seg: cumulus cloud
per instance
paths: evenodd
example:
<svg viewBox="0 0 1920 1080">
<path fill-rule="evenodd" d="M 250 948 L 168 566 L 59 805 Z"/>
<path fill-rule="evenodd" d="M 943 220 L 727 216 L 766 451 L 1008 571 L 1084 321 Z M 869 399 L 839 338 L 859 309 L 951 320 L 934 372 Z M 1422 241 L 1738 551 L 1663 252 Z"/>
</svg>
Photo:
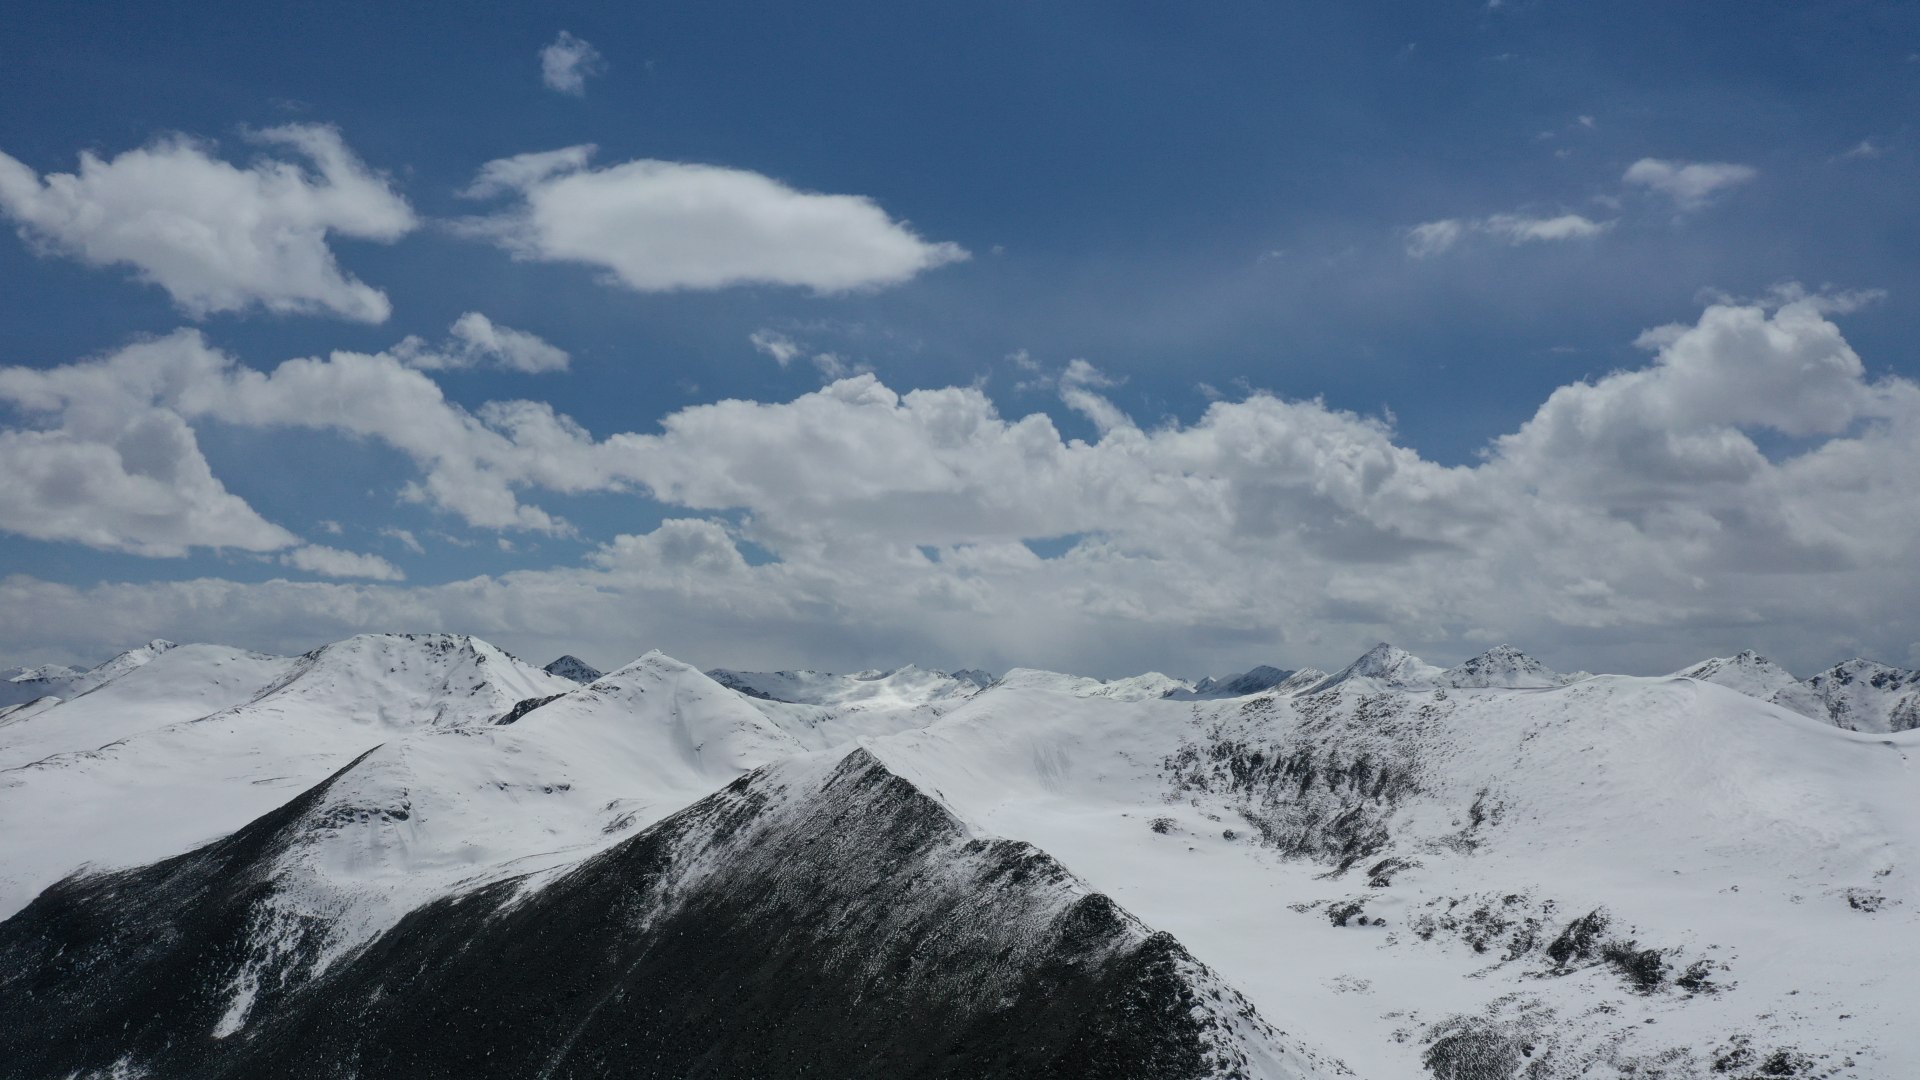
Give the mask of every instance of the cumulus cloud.
<svg viewBox="0 0 1920 1080">
<path fill-rule="evenodd" d="M 551 90 L 575 96 L 584 96 L 586 78 L 605 72 L 606 65 L 603 57 L 592 44 L 563 29 L 553 42 L 543 48 L 540 53 L 543 83 Z"/>
<path fill-rule="evenodd" d="M 1408 230 L 1405 239 L 1407 253 L 1414 258 L 1428 258 L 1448 251 L 1469 235 L 1478 234 L 1492 237 L 1513 245 L 1543 242 L 1560 242 L 1594 237 L 1612 228 L 1613 222 L 1596 222 L 1581 215 L 1569 213 L 1551 217 L 1535 217 L 1512 214 L 1499 214 L 1477 219 L 1443 219 L 1415 226 Z"/>
<path fill-rule="evenodd" d="M 424 370 L 435 370 L 492 367 L 528 373 L 540 373 L 565 370 L 570 362 L 570 354 L 535 335 L 496 324 L 480 312 L 466 312 L 449 327 L 450 340 L 436 348 L 417 337 L 409 336 L 390 351 L 409 366 Z"/>
<path fill-rule="evenodd" d="M 406 577 L 400 569 L 387 560 L 376 555 L 356 553 L 319 545 L 305 545 L 280 555 L 280 561 L 287 566 L 328 577 L 341 578 L 363 578 L 382 581 L 401 581 Z"/>
<path fill-rule="evenodd" d="M 1696 163 L 1646 158 L 1633 163 L 1622 177 L 1624 183 L 1647 188 L 1668 196 L 1682 210 L 1702 208 L 1720 191 L 1750 182 L 1758 176 L 1758 170 L 1746 165 L 1727 163 Z"/>
<path fill-rule="evenodd" d="M 260 307 L 276 313 L 328 313 L 363 322 L 384 322 L 391 310 L 385 294 L 342 271 L 328 242 L 331 235 L 392 242 L 416 227 L 417 219 L 386 178 L 368 169 L 351 153 L 335 128 L 315 125 L 289 125 L 251 133 L 254 143 L 298 157 L 266 157 L 242 168 L 216 157 L 212 145 L 175 135 L 106 160 L 83 151 L 77 172 L 41 175 L 12 157 L 0 152 L 0 210 L 17 223 L 21 235 L 44 253 L 63 255 L 96 266 L 129 266 L 140 279 L 163 287 L 182 310 L 196 317 Z"/>
<path fill-rule="evenodd" d="M 1005 416 L 980 386 L 896 391 L 866 373 L 781 402 L 720 401 L 671 412 L 654 431 L 595 436 L 538 402 L 499 402 L 471 413 L 417 387 L 385 418 L 350 420 L 344 403 L 430 381 L 392 359 L 343 353 L 256 373 L 225 359 L 135 365 L 148 406 L 231 423 L 326 423 L 403 448 L 419 465 L 422 496 L 455 513 L 516 524 L 536 491 L 639 491 L 680 510 L 656 528 L 609 539 L 582 563 L 434 585 L 183 582 L 74 589 L 16 577 L 0 584 L 0 603 L 32 612 L 36 643 L 89 636 L 88 652 L 143 635 L 222 637 L 287 649 L 325 635 L 398 625 L 472 630 L 536 655 L 592 646 L 611 655 L 659 646 L 701 663 L 863 666 L 877 662 L 1034 663 L 1110 675 L 1157 665 L 1190 672 L 1260 659 L 1326 666 L 1386 637 L 1450 660 L 1511 638 L 1562 664 L 1660 672 L 1696 654 L 1751 644 L 1807 669 L 1849 651 L 1897 656 L 1920 631 L 1920 384 L 1871 376 L 1832 318 L 1844 304 L 1786 289 L 1765 300 L 1713 302 L 1691 322 L 1648 335 L 1649 363 L 1561 388 L 1472 465 L 1440 465 L 1401 443 L 1388 421 L 1261 393 L 1215 402 L 1192 424 L 1141 425 L 1107 396 L 1112 381 L 1088 363 L 1069 365 L 1053 382 L 1065 405 L 1095 420 L 1096 438 L 1066 437 L 1046 413 Z M 1029 544 L 1053 540 L 1044 559 Z"/>
<path fill-rule="evenodd" d="M 521 259 L 579 263 L 602 268 L 613 282 L 641 292 L 720 288 L 744 284 L 792 285 L 827 294 L 899 284 L 925 271 L 969 257 L 958 244 L 928 242 L 865 196 L 810 193 L 748 170 L 670 161 L 638 160 L 596 169 L 586 167 L 593 147 L 580 146 L 492 161 L 484 166 L 465 194 L 482 199 L 511 193 L 518 202 L 504 211 L 464 223 L 466 233 L 495 241 Z"/>
</svg>

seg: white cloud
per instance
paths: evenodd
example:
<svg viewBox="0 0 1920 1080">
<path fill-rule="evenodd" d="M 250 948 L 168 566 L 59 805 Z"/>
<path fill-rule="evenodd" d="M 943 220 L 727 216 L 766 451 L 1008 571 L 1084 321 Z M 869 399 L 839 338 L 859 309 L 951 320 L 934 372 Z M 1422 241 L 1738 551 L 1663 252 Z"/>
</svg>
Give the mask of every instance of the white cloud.
<svg viewBox="0 0 1920 1080">
<path fill-rule="evenodd" d="M 448 328 L 452 340 L 435 348 L 417 337 L 407 337 L 390 351 L 410 367 L 425 370 L 462 369 L 478 367 L 493 367 L 533 374 L 565 370 L 570 362 L 570 354 L 535 335 L 496 324 L 480 312 L 466 312 Z"/>
<path fill-rule="evenodd" d="M 1449 250 L 1469 235 L 1479 234 L 1493 237 L 1512 245 L 1540 242 L 1557 242 L 1590 238 L 1606 232 L 1613 222 L 1596 222 L 1578 214 L 1568 213 L 1552 217 L 1535 217 L 1513 214 L 1498 214 L 1478 219 L 1444 219 L 1413 226 L 1406 234 L 1406 249 L 1409 256 L 1418 259 L 1433 257 Z"/>
<path fill-rule="evenodd" d="M 468 234 L 491 239 L 522 259 L 581 263 L 606 269 L 613 281 L 641 292 L 720 288 L 743 284 L 794 285 L 827 294 L 899 284 L 927 270 L 969 257 L 956 243 L 928 243 L 865 196 L 806 193 L 753 171 L 671 161 L 639 160 L 593 170 L 584 165 L 593 148 L 583 146 L 499 160 L 485 165 L 467 194 L 480 198 L 515 192 L 520 201 L 508 210 L 464 224 Z"/>
<path fill-rule="evenodd" d="M 0 152 L 0 210 L 19 224 L 20 234 L 46 253 L 65 255 L 95 266 L 130 265 L 141 279 L 163 287 L 182 310 L 196 317 L 259 306 L 276 313 L 330 313 L 362 322 L 384 322 L 391 310 L 385 294 L 341 270 L 328 243 L 329 234 L 392 242 L 417 226 L 416 217 L 384 177 L 369 170 L 351 153 L 333 127 L 290 124 L 252 133 L 255 143 L 295 152 L 312 167 L 283 158 L 264 158 L 242 169 L 215 157 L 209 144 L 173 136 L 105 160 L 83 151 L 78 172 L 39 176 L 25 164 Z"/>
<path fill-rule="evenodd" d="M 755 349 L 773 359 L 780 367 L 785 368 L 795 359 L 802 355 L 805 350 L 788 336 L 768 329 L 754 331 L 748 338 Z"/>
<path fill-rule="evenodd" d="M 363 578 L 382 581 L 401 581 L 406 577 L 401 570 L 385 559 L 375 555 L 356 553 L 319 545 L 306 545 L 280 555 L 282 564 L 307 572 L 335 578 Z"/>
<path fill-rule="evenodd" d="M 1758 176 L 1757 170 L 1747 165 L 1724 163 L 1693 163 L 1646 158 L 1636 162 L 1627 169 L 1622 178 L 1624 183 L 1645 187 L 1668 196 L 1681 210 L 1696 209 L 1706 204 L 1718 192 L 1750 182 Z"/>
<path fill-rule="evenodd" d="M 553 42 L 543 48 L 540 53 L 543 83 L 551 90 L 576 96 L 584 96 L 586 78 L 603 73 L 606 66 L 603 56 L 591 44 L 563 29 Z"/>
<path fill-rule="evenodd" d="M 1103 393 L 1111 381 L 1084 361 L 1056 376 L 1056 391 L 1099 429 L 1095 439 L 1067 438 L 1047 415 L 1004 416 L 979 386 L 895 392 L 869 373 L 781 402 L 720 401 L 674 411 L 652 432 L 594 436 L 538 402 L 499 402 L 468 414 L 393 359 L 345 353 L 259 372 L 187 354 L 204 347 L 186 335 L 151 345 L 143 362 L 100 374 L 75 364 L 45 376 L 60 386 L 117 377 L 148 407 L 227 423 L 328 426 L 400 446 L 418 465 L 421 496 L 474 522 L 522 523 L 529 491 L 640 490 L 683 511 L 654 530 L 608 540 L 585 563 L 420 587 L 200 581 L 74 589 L 16 577 L 0 583 L 0 606 L 31 613 L 36 646 L 86 639 L 88 651 L 158 633 L 281 648 L 355 630 L 400 625 L 468 629 L 537 655 L 591 646 L 612 656 L 657 645 L 699 662 L 854 667 L 892 661 L 1035 663 L 1105 674 L 1161 665 L 1185 672 L 1245 661 L 1335 663 L 1384 636 L 1457 660 L 1474 634 L 1516 639 L 1564 665 L 1664 671 L 1695 654 L 1752 644 L 1809 670 L 1841 649 L 1896 656 L 1920 631 L 1920 384 L 1872 378 L 1829 316 L 1849 305 L 1783 288 L 1764 302 L 1713 302 L 1692 322 L 1648 335 L 1649 364 L 1561 388 L 1473 466 L 1443 466 L 1400 444 L 1388 422 L 1262 393 L 1212 403 L 1196 423 L 1142 427 Z M 1023 541 L 1065 537 L 1066 553 L 1040 560 Z M 0 645 L 19 644 L 29 630 L 0 628 Z"/>
</svg>

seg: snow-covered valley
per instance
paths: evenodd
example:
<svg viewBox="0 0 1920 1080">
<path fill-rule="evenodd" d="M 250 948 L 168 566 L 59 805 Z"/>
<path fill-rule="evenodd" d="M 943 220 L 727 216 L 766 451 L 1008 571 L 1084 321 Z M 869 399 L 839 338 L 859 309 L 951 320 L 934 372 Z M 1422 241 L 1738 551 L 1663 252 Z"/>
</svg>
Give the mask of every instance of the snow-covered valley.
<svg viewBox="0 0 1920 1080">
<path fill-rule="evenodd" d="M 1111 682 L 1041 671 L 702 672 L 655 652 L 604 675 L 568 656 L 541 670 L 472 637 L 365 635 L 288 659 L 210 645 L 149 644 L 91 670 L 18 672 L 0 728 L 0 1076 L 1185 1076 L 1416 1079 L 1920 1076 L 1920 1042 L 1906 1013 L 1920 945 L 1920 746 L 1911 718 L 1920 675 L 1854 660 L 1802 682 L 1752 653 L 1653 678 L 1558 673 L 1506 646 L 1445 670 L 1383 645 L 1336 673 L 1268 668 L 1193 682 L 1153 673 Z"/>
</svg>

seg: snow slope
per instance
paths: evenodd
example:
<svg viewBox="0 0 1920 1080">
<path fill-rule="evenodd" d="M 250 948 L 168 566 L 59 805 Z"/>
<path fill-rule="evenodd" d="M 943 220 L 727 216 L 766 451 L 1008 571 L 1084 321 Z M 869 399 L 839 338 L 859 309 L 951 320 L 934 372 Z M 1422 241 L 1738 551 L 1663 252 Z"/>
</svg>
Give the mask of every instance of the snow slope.
<svg viewBox="0 0 1920 1080">
<path fill-rule="evenodd" d="M 1266 695 L 1218 705 L 1144 701 L 1096 710 L 1049 687 L 996 692 L 922 731 L 868 744 L 889 765 L 942 797 L 981 828 L 1033 842 L 1150 923 L 1171 932 L 1269 1015 L 1288 1016 L 1364 1077 L 1410 1077 L 1473 1046 L 1542 1077 L 1739 1075 L 1742 1060 L 1817 1061 L 1842 1077 L 1920 1076 L 1920 1050 L 1898 989 L 1920 958 L 1920 789 L 1920 739 L 1890 743 L 1839 731 L 1700 681 L 1602 677 L 1564 688 L 1390 692 L 1353 678 L 1315 695 Z"/>
</svg>

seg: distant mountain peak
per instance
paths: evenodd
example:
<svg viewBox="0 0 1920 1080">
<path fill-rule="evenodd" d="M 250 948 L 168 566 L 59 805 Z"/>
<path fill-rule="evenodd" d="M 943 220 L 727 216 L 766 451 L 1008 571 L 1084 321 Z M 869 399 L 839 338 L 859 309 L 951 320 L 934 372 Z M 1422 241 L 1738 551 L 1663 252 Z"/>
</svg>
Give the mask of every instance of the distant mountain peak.
<svg viewBox="0 0 1920 1080">
<path fill-rule="evenodd" d="M 1321 692 L 1355 679 L 1367 679 L 1387 687 L 1408 688 L 1432 683 L 1442 673 L 1441 669 L 1424 661 L 1404 649 L 1381 641 L 1341 671 L 1313 686 L 1309 692 Z"/>
<path fill-rule="evenodd" d="M 1809 678 L 1805 684 L 1826 708 L 1828 720 L 1843 729 L 1879 733 L 1892 733 L 1920 728 L 1920 671 L 1909 670 L 1857 657 L 1838 664 Z"/>
<path fill-rule="evenodd" d="M 1500 644 L 1442 673 L 1441 681 L 1446 685 L 1461 688 L 1540 688 L 1563 685 L 1570 680 L 1512 645 Z"/>
<path fill-rule="evenodd" d="M 584 685 L 590 684 L 600 678 L 604 673 L 570 654 L 565 654 L 543 667 L 546 673 Z"/>
<path fill-rule="evenodd" d="M 1689 678 L 1720 685 L 1763 701 L 1769 702 L 1808 717 L 1831 722 L 1830 712 L 1821 697 L 1781 666 L 1754 650 L 1746 649 L 1730 657 L 1711 658 L 1674 673 L 1675 677 Z"/>
</svg>

